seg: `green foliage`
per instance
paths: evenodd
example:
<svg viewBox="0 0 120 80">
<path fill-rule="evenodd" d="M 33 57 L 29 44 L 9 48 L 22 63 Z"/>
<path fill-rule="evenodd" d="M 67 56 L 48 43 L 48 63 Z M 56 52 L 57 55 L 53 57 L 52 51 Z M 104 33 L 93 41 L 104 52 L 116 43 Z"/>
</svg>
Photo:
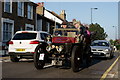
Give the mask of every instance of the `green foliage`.
<svg viewBox="0 0 120 80">
<path fill-rule="evenodd" d="M 117 50 L 120 50 L 120 45 L 116 45 Z"/>
<path fill-rule="evenodd" d="M 90 31 L 95 33 L 94 38 L 93 36 L 94 40 L 103 40 L 109 35 L 107 35 L 105 31 L 104 33 L 104 30 L 100 25 L 96 23 L 97 24 L 91 24 L 89 29 Z"/>
<path fill-rule="evenodd" d="M 114 45 L 115 43 L 115 41 L 111 39 L 108 41 L 112 44 L 110 45 Z"/>
</svg>

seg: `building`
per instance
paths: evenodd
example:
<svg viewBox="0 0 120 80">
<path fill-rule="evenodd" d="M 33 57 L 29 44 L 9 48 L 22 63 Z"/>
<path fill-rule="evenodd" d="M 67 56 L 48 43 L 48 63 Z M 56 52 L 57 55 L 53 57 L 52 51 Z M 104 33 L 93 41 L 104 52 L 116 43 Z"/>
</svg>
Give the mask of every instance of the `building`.
<svg viewBox="0 0 120 80">
<path fill-rule="evenodd" d="M 17 0 L 17 2 L 12 2 L 12 0 L 8 1 L 10 2 L 5 2 L 7 1 L 5 0 L 1 3 L 2 11 L 2 18 L 0 18 L 1 22 L 1 26 L 0 30 L 1 28 L 0 34 L 2 45 L 4 50 L 4 46 L 6 45 L 6 42 L 10 40 L 16 31 L 25 30 L 36 30 L 36 10 L 37 4 L 34 3 L 30 1 L 26 2 L 21 2 Z"/>
<path fill-rule="evenodd" d="M 65 10 L 62 10 L 60 14 L 60 17 L 64 20 L 66 20 L 66 15 Z"/>
<path fill-rule="evenodd" d="M 45 31 L 46 31 L 50 33 L 51 35 L 53 33 L 53 29 L 56 28 L 62 27 L 61 26 L 61 25 L 64 20 L 65 18 L 66 20 L 66 17 L 63 19 L 57 14 L 53 11 L 52 11 L 45 9 L 43 1 L 42 3 L 38 3 L 37 9 L 36 13 L 37 11 L 37 30 L 40 31 L 38 30 Z"/>
</svg>

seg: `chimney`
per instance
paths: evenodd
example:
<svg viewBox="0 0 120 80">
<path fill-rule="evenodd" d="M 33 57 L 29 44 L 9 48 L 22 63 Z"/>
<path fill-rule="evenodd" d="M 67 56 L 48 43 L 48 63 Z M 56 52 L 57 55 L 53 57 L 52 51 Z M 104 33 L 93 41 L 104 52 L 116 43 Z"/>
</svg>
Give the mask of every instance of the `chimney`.
<svg viewBox="0 0 120 80">
<path fill-rule="evenodd" d="M 60 14 L 60 17 L 64 20 L 66 20 L 66 15 L 65 10 L 62 10 Z"/>
<path fill-rule="evenodd" d="M 44 7 L 44 2 L 40 2 L 42 3 L 37 3 L 38 5 L 38 7 Z"/>
<path fill-rule="evenodd" d="M 37 3 L 38 5 L 36 11 L 37 14 L 43 15 L 44 13 L 44 2 L 40 2 L 42 3 Z"/>
</svg>

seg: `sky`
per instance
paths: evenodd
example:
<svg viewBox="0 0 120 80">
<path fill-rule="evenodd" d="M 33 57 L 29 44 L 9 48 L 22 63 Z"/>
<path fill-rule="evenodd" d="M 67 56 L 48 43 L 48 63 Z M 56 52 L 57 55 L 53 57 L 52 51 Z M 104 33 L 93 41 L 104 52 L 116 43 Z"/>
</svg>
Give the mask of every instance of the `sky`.
<svg viewBox="0 0 120 80">
<path fill-rule="evenodd" d="M 92 15 L 93 20 L 92 21 L 93 23 L 97 23 L 101 25 L 105 30 L 105 31 L 108 35 L 108 39 L 107 37 L 108 41 L 110 39 L 115 39 L 116 37 L 116 32 L 118 29 L 117 30 L 118 24 L 118 2 L 114 0 L 113 1 L 109 1 L 103 2 L 102 1 L 98 2 L 93 1 L 89 2 L 85 0 L 84 1 L 83 3 L 82 1 L 80 2 L 81 1 L 76 2 L 78 1 L 74 2 L 74 1 L 72 2 L 68 1 L 70 2 L 66 2 L 62 1 L 64 2 L 59 1 L 53 2 L 54 1 L 49 2 L 44 0 L 44 2 L 43 0 L 46 9 L 52 11 L 57 12 L 55 13 L 60 14 L 61 10 L 65 10 L 66 11 L 67 19 L 68 21 L 72 21 L 72 19 L 75 19 L 81 21 L 81 23 L 85 23 L 90 24 L 91 22 L 91 8 L 99 8 L 96 10 L 92 10 L 93 14 L 92 12 L 93 17 Z M 34 2 L 39 2 L 38 0 L 34 0 Z M 114 26 L 116 27 L 113 27 Z"/>
</svg>

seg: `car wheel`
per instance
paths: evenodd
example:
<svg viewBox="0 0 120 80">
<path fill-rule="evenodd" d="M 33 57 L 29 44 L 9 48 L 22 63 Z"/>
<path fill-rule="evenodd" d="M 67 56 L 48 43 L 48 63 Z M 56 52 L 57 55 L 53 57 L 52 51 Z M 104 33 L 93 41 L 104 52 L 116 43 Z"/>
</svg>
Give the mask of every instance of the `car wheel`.
<svg viewBox="0 0 120 80">
<path fill-rule="evenodd" d="M 108 57 L 108 59 L 112 59 L 112 54 L 110 53 Z"/>
<path fill-rule="evenodd" d="M 11 55 L 10 54 L 10 58 L 12 62 L 19 62 L 19 58 L 15 57 L 17 56 Z"/>
<path fill-rule="evenodd" d="M 36 48 L 34 55 L 34 64 L 37 70 L 38 69 L 42 69 L 44 67 L 45 63 L 45 53 L 42 47 L 41 48 L 40 46 Z M 42 59 L 40 59 L 41 54 L 43 54 L 44 58 Z"/>
<path fill-rule="evenodd" d="M 75 72 L 79 71 L 80 65 L 80 61 L 81 63 L 80 59 L 81 61 L 80 54 L 80 50 L 79 46 L 74 46 L 72 52 L 71 61 L 71 65 L 73 72 Z"/>
<path fill-rule="evenodd" d="M 111 60 L 114 56 L 114 54 L 112 52 L 110 58 Z"/>
</svg>

